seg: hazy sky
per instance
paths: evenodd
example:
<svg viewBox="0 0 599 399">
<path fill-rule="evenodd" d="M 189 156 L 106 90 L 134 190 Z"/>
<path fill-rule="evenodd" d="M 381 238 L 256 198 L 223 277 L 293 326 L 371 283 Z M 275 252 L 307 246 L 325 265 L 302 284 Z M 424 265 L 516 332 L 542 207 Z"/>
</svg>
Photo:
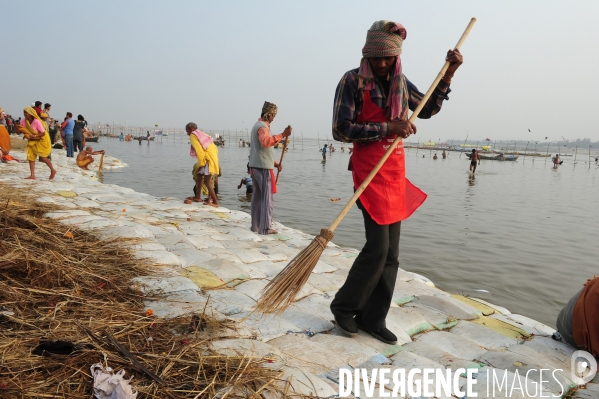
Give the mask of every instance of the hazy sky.
<svg viewBox="0 0 599 399">
<path fill-rule="evenodd" d="M 279 132 L 289 123 L 306 137 L 331 137 L 332 105 L 336 86 L 343 73 L 358 66 L 367 30 L 375 20 L 387 19 L 402 23 L 407 29 L 402 58 L 405 74 L 424 93 L 443 65 L 445 52 L 454 46 L 472 16 L 479 19 L 462 49 L 465 62 L 455 75 L 449 100 L 437 116 L 417 122 L 421 141 L 461 139 L 502 139 L 549 140 L 584 138 L 599 139 L 596 117 L 599 107 L 599 1 L 555 1 L 549 0 L 477 1 L 324 1 L 41 1 L 1 0 L 2 84 L 0 104 L 7 112 L 20 116 L 22 108 L 37 100 L 52 103 L 53 117 L 63 117 L 66 111 L 81 114 L 90 122 L 117 123 L 140 126 L 182 127 L 191 120 L 205 129 L 249 129 L 259 116 L 264 99 L 280 106 L 273 128 Z"/>
</svg>

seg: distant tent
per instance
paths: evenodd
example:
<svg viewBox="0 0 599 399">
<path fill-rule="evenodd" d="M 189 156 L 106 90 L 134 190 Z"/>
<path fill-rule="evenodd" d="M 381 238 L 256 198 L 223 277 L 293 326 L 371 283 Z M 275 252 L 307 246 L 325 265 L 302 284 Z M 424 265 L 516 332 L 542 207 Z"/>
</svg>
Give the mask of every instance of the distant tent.
<svg viewBox="0 0 599 399">
<path fill-rule="evenodd" d="M 427 141 L 429 142 L 424 142 L 423 145 L 426 146 L 434 146 L 437 144 L 431 141 Z"/>
</svg>

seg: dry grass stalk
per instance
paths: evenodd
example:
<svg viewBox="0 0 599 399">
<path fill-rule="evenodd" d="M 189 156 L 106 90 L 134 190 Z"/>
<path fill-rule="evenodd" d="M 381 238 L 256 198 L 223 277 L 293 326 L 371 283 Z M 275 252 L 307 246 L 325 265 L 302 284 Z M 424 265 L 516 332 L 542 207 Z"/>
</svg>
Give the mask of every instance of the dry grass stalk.
<svg viewBox="0 0 599 399">
<path fill-rule="evenodd" d="M 269 282 L 267 286 L 263 289 L 261 297 L 256 306 L 254 311 L 268 313 L 281 313 L 292 304 L 311 274 L 327 245 L 334 237 L 333 232 L 328 229 L 321 229 L 320 234 L 315 237 L 310 244 L 296 255 L 282 271 Z"/>
<path fill-rule="evenodd" d="M 92 390 L 91 365 L 100 362 L 115 369 L 125 369 L 128 377 L 133 375 L 132 386 L 139 391 L 138 398 L 209 398 L 233 388 L 231 392 L 276 392 L 273 383 L 279 378 L 280 372 L 263 366 L 267 359 L 239 356 L 223 356 L 212 352 L 208 346 L 224 329 L 235 329 L 233 322 L 214 319 L 205 311 L 170 319 L 145 316 L 141 294 L 129 290 L 129 281 L 132 277 L 151 274 L 147 262 L 135 258 L 130 250 L 122 246 L 125 240 L 102 240 L 77 229 L 69 229 L 74 238 L 65 237 L 67 227 L 54 220 L 42 218 L 44 213 L 58 207 L 36 203 L 29 193 L 0 183 L 0 311 L 0 361 L 0 398 L 90 398 Z M 70 354 L 36 355 L 32 352 L 42 341 L 69 341 L 76 349 Z M 146 374 L 142 367 L 156 375 L 162 383 L 158 383 Z M 126 349 L 130 356 L 123 355 L 118 346 Z"/>
</svg>

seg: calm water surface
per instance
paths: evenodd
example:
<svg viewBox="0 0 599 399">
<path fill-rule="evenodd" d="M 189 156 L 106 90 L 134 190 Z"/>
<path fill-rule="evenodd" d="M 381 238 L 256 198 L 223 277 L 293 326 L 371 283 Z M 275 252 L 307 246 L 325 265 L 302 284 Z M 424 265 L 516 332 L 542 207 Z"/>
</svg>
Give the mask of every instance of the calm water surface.
<svg viewBox="0 0 599 399">
<path fill-rule="evenodd" d="M 575 166 L 569 158 L 557 171 L 553 169 L 550 160 L 521 157 L 515 162 L 482 161 L 474 178 L 469 175 L 467 158 L 451 151 L 447 160 L 433 160 L 429 151 L 410 149 L 407 154 L 407 174 L 411 181 L 428 194 L 427 202 L 402 226 L 400 267 L 427 276 L 440 288 L 449 292 L 476 296 L 553 326 L 558 312 L 568 299 L 577 292 L 585 280 L 599 273 L 597 239 L 599 228 L 599 168 L 593 163 L 590 167 L 581 156 Z M 317 142 L 304 140 L 304 146 L 296 142 L 285 156 L 275 201 L 275 221 L 314 235 L 333 221 L 352 194 L 351 174 L 347 169 L 349 154 L 340 152 L 341 143 L 335 143 L 338 151 L 329 156 L 326 164 L 322 164 Z M 149 143 L 125 142 L 102 137 L 96 147 L 128 163 L 130 167 L 104 173 L 104 182 L 120 185 L 157 196 L 184 198 L 192 194 L 191 170 L 194 160 L 190 157 L 187 137 L 169 137 Z M 219 194 L 222 206 L 249 212 L 249 203 L 245 201 L 245 189 L 236 189 L 245 172 L 250 149 L 230 146 L 218 150 L 223 175 L 219 179 Z M 361 212 L 354 206 L 336 230 L 334 243 L 361 249 L 365 241 Z M 342 198 L 332 203 L 328 198 Z M 275 150 L 278 158 L 281 150 Z"/>
</svg>

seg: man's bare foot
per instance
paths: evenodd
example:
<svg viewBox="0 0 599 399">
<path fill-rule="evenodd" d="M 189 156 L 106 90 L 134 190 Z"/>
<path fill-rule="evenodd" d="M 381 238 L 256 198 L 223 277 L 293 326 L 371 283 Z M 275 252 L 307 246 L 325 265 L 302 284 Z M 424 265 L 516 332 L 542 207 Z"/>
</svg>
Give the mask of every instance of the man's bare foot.
<svg viewBox="0 0 599 399">
<path fill-rule="evenodd" d="M 24 179 L 36 180 L 35 176 L 30 176 L 25 178 Z"/>
<path fill-rule="evenodd" d="M 56 175 L 56 171 L 54 171 L 56 170 L 52 171 L 50 175 L 49 180 L 53 180 Z"/>
<path fill-rule="evenodd" d="M 82 169 L 86 170 L 90 170 L 86 167 L 82 167 Z"/>
<path fill-rule="evenodd" d="M 210 202 L 211 203 L 207 203 L 205 204 L 211 206 L 215 207 L 219 207 L 218 203 L 214 203 Z"/>
<path fill-rule="evenodd" d="M 193 202 L 202 202 L 201 198 L 197 198 L 193 197 L 191 198 Z"/>
</svg>

